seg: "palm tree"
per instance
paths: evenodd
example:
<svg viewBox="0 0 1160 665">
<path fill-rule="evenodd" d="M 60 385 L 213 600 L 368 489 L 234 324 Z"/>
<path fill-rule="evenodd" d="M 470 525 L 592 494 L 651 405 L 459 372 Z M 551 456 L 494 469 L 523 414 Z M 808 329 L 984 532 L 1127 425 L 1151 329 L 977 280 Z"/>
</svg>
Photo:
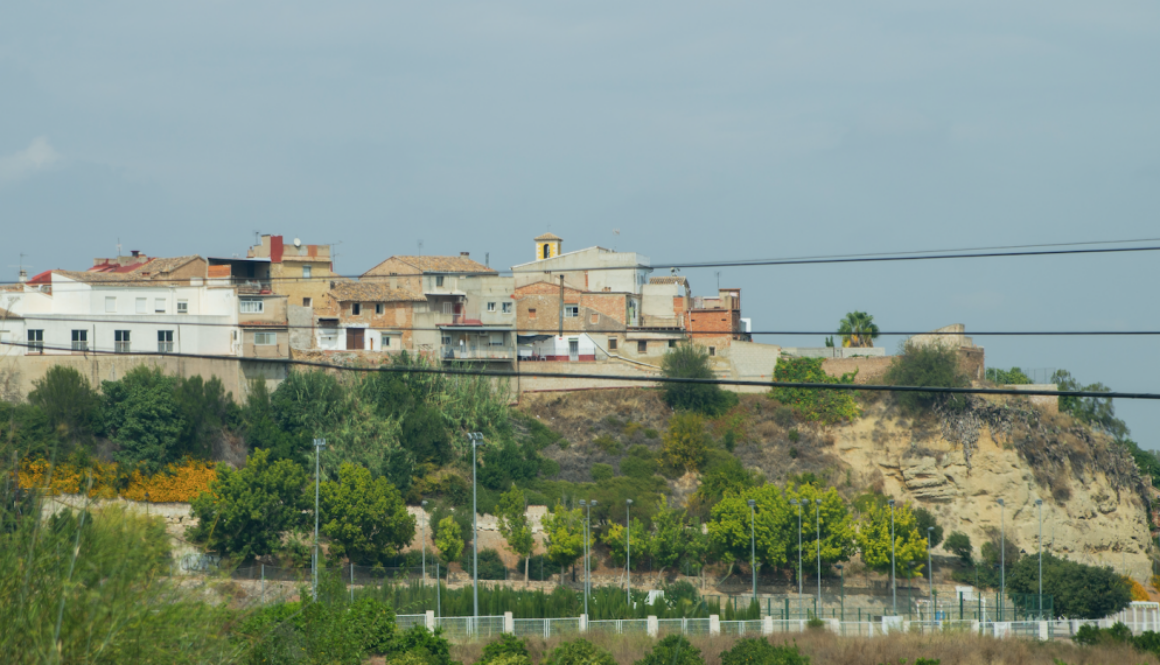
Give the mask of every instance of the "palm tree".
<svg viewBox="0 0 1160 665">
<path fill-rule="evenodd" d="M 856 347 L 860 348 L 873 347 L 873 340 L 879 336 L 879 328 L 873 321 L 873 316 L 864 312 L 857 311 L 848 313 L 841 321 L 837 332 L 843 337 L 842 347 Z"/>
</svg>

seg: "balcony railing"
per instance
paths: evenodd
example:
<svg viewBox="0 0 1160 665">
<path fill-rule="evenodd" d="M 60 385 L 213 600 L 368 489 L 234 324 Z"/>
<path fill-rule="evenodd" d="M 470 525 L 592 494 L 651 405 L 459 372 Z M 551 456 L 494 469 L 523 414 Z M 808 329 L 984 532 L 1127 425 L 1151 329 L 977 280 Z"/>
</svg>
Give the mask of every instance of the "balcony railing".
<svg viewBox="0 0 1160 665">
<path fill-rule="evenodd" d="M 237 288 L 239 294 L 258 294 L 264 292 L 270 292 L 272 287 L 270 279 L 262 279 L 233 277 L 231 281 Z"/>
<path fill-rule="evenodd" d="M 442 350 L 442 358 L 449 360 L 510 360 L 514 358 L 514 349 L 506 346 L 496 346 L 464 347 L 452 345 L 443 345 Z"/>
<path fill-rule="evenodd" d="M 72 351 L 88 351 L 88 346 L 87 341 L 72 341 Z"/>
<path fill-rule="evenodd" d="M 174 342 L 158 342 L 158 352 L 163 354 L 168 353 L 174 353 Z"/>
<path fill-rule="evenodd" d="M 114 351 L 117 353 L 130 353 L 130 341 L 116 341 L 114 344 Z"/>
</svg>

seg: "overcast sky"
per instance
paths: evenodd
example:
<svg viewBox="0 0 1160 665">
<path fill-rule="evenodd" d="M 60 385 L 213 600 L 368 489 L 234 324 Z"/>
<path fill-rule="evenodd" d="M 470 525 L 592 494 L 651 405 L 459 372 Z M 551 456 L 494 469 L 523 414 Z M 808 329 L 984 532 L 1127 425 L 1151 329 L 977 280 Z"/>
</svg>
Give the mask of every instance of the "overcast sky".
<svg viewBox="0 0 1160 665">
<path fill-rule="evenodd" d="M 532 238 L 548 229 L 564 238 L 566 251 L 596 244 L 641 252 L 654 263 L 1160 237 L 1157 209 L 1160 195 L 1160 5 L 1152 1 L 780 3 L 762 2 L 280 2 L 5 3 L 0 13 L 0 268 L 12 280 L 22 251 L 33 269 L 83 268 L 123 247 L 161 255 L 242 255 L 257 231 L 336 245 L 336 270 L 357 274 L 396 253 L 470 253 L 501 268 L 533 259 Z M 720 285 L 743 288 L 743 311 L 757 329 L 832 329 L 849 310 L 868 310 L 884 330 L 925 330 L 960 321 L 973 330 L 1160 329 L 1155 252 L 1123 255 L 722 270 Z M 1160 392 L 1160 352 L 1155 338 L 978 338 L 990 366 L 1070 369 L 1079 379 L 1123 390 Z M 1144 447 L 1160 448 L 1160 403 L 1122 402 L 1116 406 Z M 716 289 L 714 270 L 689 272 L 696 295 Z M 761 339 L 789 345 L 821 345 L 822 337 Z"/>
</svg>

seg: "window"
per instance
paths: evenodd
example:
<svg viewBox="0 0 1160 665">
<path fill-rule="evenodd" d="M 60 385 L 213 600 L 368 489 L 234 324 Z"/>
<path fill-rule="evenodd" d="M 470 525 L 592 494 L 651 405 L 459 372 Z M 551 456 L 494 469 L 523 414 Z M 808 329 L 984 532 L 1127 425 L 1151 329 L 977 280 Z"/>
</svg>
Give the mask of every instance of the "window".
<svg viewBox="0 0 1160 665">
<path fill-rule="evenodd" d="M 312 276 L 312 266 L 308 265 L 304 265 L 302 268 L 302 277 L 305 279 L 310 279 Z"/>
<path fill-rule="evenodd" d="M 72 351 L 88 351 L 87 340 L 87 330 L 72 330 L 71 333 Z"/>
<path fill-rule="evenodd" d="M 494 302 L 488 302 L 487 304 L 487 308 L 486 308 L 488 312 L 492 312 L 496 311 L 496 303 Z"/>
<path fill-rule="evenodd" d="M 391 340 L 389 335 L 385 333 L 381 335 L 381 348 L 384 349 L 390 348 L 391 344 Z"/>
<path fill-rule="evenodd" d="M 711 346 L 709 347 L 708 348 L 708 354 L 711 358 L 712 357 L 716 355 L 716 348 L 712 346 Z"/>
<path fill-rule="evenodd" d="M 448 302 L 442 302 L 442 313 L 446 315 L 452 314 L 452 303 Z"/>
<path fill-rule="evenodd" d="M 647 353 L 647 341 L 637 341 L 637 353 Z"/>
<path fill-rule="evenodd" d="M 528 311 L 528 317 L 533 320 L 536 319 L 537 310 L 534 308 L 530 308 Z"/>
<path fill-rule="evenodd" d="M 43 330 L 37 329 L 29 329 L 27 332 L 28 352 L 43 354 L 44 350 L 43 339 Z"/>
<path fill-rule="evenodd" d="M 435 276 L 435 283 L 436 287 L 443 287 L 444 285 L 444 276 Z"/>
<path fill-rule="evenodd" d="M 154 308 L 155 313 L 166 313 L 166 300 L 163 298 L 156 298 Z"/>
<path fill-rule="evenodd" d="M 251 314 L 264 313 L 264 303 L 261 299 L 246 298 L 241 299 L 239 304 L 241 313 Z"/>
<path fill-rule="evenodd" d="M 115 313 L 117 310 L 116 301 L 116 297 L 110 296 L 105 298 L 105 313 Z"/>
<path fill-rule="evenodd" d="M 135 312 L 138 314 L 145 314 L 147 306 L 147 298 L 136 298 L 135 305 Z"/>
<path fill-rule="evenodd" d="M 579 306 L 565 306 L 565 318 L 577 318 L 579 315 Z"/>
<path fill-rule="evenodd" d="M 308 297 L 304 297 L 302 301 L 302 306 L 307 307 L 311 307 L 312 305 L 312 298 Z"/>
<path fill-rule="evenodd" d="M 502 305 L 502 312 L 506 314 L 512 312 L 512 302 L 503 302 Z"/>
<path fill-rule="evenodd" d="M 353 316 L 357 316 L 361 315 L 361 303 L 352 303 L 351 308 L 351 313 Z"/>
<path fill-rule="evenodd" d="M 503 341 L 504 334 L 500 332 L 491 332 L 489 338 L 489 345 L 493 347 L 502 346 L 504 345 L 504 339 Z"/>
<path fill-rule="evenodd" d="M 676 340 L 668 340 L 668 348 L 673 349 L 671 348 L 676 348 L 677 345 Z"/>
<path fill-rule="evenodd" d="M 115 330 L 115 352 L 120 353 L 128 353 L 130 350 L 130 330 Z"/>
<path fill-rule="evenodd" d="M 614 337 L 608 339 L 608 347 L 610 351 L 614 351 L 618 349 L 618 339 Z"/>
<path fill-rule="evenodd" d="M 445 346 L 450 345 L 452 341 L 450 336 L 444 334 L 441 338 L 441 343 Z"/>
<path fill-rule="evenodd" d="M 158 350 L 159 353 L 172 353 L 174 349 L 173 334 L 173 330 L 160 330 L 157 332 Z"/>
<path fill-rule="evenodd" d="M 254 344 L 257 346 L 269 346 L 276 345 L 277 341 L 276 333 L 272 332 L 256 332 L 254 335 Z"/>
<path fill-rule="evenodd" d="M 177 314 L 188 314 L 188 300 L 177 300 Z"/>
<path fill-rule="evenodd" d="M 382 303 L 375 303 L 375 315 L 382 315 L 385 310 L 385 305 Z"/>
</svg>

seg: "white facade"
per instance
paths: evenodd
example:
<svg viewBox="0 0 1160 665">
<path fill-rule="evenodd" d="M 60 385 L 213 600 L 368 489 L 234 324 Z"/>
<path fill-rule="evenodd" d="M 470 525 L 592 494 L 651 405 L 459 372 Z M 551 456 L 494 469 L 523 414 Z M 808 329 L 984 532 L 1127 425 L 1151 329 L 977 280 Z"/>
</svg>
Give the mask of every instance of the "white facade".
<svg viewBox="0 0 1160 665">
<path fill-rule="evenodd" d="M 634 252 L 620 252 L 597 246 L 569 252 L 547 259 L 542 259 L 512 267 L 516 288 L 542 281 L 557 283 L 560 275 L 564 276 L 566 286 L 589 292 L 609 292 L 640 294 L 643 286 L 648 283 L 648 275 L 652 271 L 649 258 Z"/>
<path fill-rule="evenodd" d="M 162 285 L 138 285 L 126 286 L 84 282 L 53 273 L 52 287 L 26 285 L 20 290 L 0 291 L 0 307 L 11 315 L 0 326 L 0 342 L 7 342 L 0 351 L 2 355 L 51 354 L 73 355 L 89 352 L 180 353 L 241 356 L 242 346 L 238 327 L 239 303 L 235 289 L 208 287 L 202 284 L 174 286 Z"/>
</svg>

